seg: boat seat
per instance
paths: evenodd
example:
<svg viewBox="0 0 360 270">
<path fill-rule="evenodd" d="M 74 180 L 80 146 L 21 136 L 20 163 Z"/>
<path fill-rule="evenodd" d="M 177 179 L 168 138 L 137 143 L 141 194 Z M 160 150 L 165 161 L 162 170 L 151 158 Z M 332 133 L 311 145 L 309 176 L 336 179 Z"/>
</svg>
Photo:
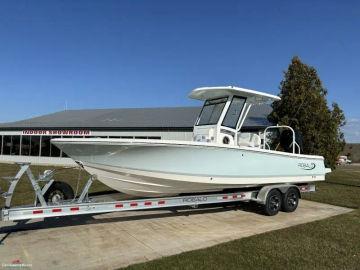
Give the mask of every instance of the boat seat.
<svg viewBox="0 0 360 270">
<path fill-rule="evenodd" d="M 241 146 L 251 147 L 255 147 L 259 148 L 261 145 L 261 139 L 259 135 L 254 133 L 240 133 L 238 136 L 238 145 Z"/>
</svg>

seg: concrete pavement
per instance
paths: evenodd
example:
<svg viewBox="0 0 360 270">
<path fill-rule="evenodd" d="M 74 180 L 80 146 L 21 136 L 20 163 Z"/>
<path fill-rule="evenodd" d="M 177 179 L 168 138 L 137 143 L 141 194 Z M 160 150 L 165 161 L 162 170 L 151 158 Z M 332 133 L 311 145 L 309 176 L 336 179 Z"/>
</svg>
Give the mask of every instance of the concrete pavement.
<svg viewBox="0 0 360 270">
<path fill-rule="evenodd" d="M 253 207 L 241 206 L 216 207 L 197 209 L 139 211 L 113 213 L 90 216 L 82 216 L 51 219 L 45 221 L 37 220 L 15 226 L 13 222 L 0 222 L 0 236 L 3 240 L 0 246 L 0 262 L 6 270 L 7 264 L 16 263 L 22 263 L 32 269 L 112 269 L 121 267 L 183 252 L 207 247 L 232 240 L 313 221 L 349 212 L 351 209 L 302 200 L 296 212 L 292 213 L 280 213 L 276 216 L 268 217 L 261 214 Z"/>
</svg>

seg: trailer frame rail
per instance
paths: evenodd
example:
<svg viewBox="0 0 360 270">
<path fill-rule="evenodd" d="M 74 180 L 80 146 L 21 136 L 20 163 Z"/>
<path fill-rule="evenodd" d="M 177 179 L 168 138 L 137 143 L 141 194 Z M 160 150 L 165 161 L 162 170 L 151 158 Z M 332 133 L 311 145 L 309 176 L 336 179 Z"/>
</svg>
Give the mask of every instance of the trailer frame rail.
<svg viewBox="0 0 360 270">
<path fill-rule="evenodd" d="M 222 192 L 224 193 L 202 194 L 157 198 L 152 198 L 136 199 L 116 201 L 94 202 L 94 197 L 88 197 L 88 192 L 94 180 L 96 180 L 96 176 L 92 175 L 88 180 L 78 198 L 54 204 L 50 204 L 44 200 L 44 194 L 54 181 L 52 171 L 46 171 L 37 180 L 33 175 L 30 168 L 30 163 L 16 163 L 21 166 L 15 177 L 11 179 L 10 184 L 9 191 L 5 193 L 6 197 L 5 208 L 1 209 L 1 220 L 6 221 L 10 221 L 56 217 L 115 212 L 138 210 L 156 209 L 183 206 L 196 207 L 199 205 L 247 201 L 255 201 L 261 204 L 265 203 L 266 196 L 257 196 L 260 194 L 267 194 L 268 190 L 275 189 L 283 190 L 284 192 L 291 187 L 296 187 L 300 193 L 315 191 L 315 185 L 305 184 L 299 186 L 291 184 L 268 185 L 261 188 L 248 191 Z M 14 190 L 24 172 L 26 173 L 35 193 L 35 201 L 33 205 L 14 207 L 10 206 Z M 44 181 L 47 183 L 40 189 L 39 181 Z"/>
</svg>

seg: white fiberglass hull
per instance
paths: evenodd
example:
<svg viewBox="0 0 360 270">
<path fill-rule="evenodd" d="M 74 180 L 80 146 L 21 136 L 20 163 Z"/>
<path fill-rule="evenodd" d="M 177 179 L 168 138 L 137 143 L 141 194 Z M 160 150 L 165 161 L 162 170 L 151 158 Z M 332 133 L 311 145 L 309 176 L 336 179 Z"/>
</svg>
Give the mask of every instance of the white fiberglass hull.
<svg viewBox="0 0 360 270">
<path fill-rule="evenodd" d="M 324 180 L 326 171 L 322 157 L 299 155 L 247 148 L 242 148 L 191 142 L 182 142 L 138 140 L 106 139 L 54 139 L 53 143 L 76 161 L 81 161 L 87 171 L 91 174 L 95 174 L 101 182 L 118 191 L 137 196 L 152 197 L 174 195 L 182 193 L 195 193 L 217 191 L 228 189 L 248 187 L 279 183 L 305 183 Z"/>
</svg>

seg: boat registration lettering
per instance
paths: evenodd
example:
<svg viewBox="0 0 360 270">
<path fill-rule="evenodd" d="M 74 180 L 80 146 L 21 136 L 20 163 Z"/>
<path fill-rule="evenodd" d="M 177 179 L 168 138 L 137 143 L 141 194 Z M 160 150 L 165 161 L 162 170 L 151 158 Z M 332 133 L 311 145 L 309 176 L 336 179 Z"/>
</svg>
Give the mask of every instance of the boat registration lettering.
<svg viewBox="0 0 360 270">
<path fill-rule="evenodd" d="M 183 198 L 183 202 L 190 203 L 199 202 L 203 202 L 207 201 L 207 197 L 205 196 L 200 196 L 196 197 L 187 197 Z"/>
</svg>

